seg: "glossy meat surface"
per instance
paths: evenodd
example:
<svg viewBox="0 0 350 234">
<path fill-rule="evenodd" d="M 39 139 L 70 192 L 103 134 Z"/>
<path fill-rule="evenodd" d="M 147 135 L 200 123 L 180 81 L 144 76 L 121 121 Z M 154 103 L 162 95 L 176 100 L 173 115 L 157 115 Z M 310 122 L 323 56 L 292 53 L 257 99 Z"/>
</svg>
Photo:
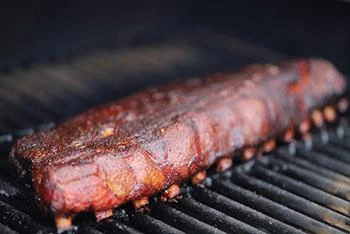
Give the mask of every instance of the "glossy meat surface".
<svg viewBox="0 0 350 234">
<path fill-rule="evenodd" d="M 178 184 L 189 178 L 197 172 L 207 169 L 219 158 L 247 146 L 255 146 L 281 134 L 288 128 L 299 124 L 310 115 L 313 110 L 324 105 L 334 98 L 342 94 L 345 88 L 345 79 L 329 62 L 321 59 L 286 61 L 278 65 L 251 65 L 233 73 L 219 73 L 200 78 L 192 79 L 180 84 L 173 84 L 157 87 L 140 92 L 113 103 L 90 110 L 63 123 L 54 129 L 47 132 L 39 132 L 18 140 L 12 150 L 11 157 L 22 174 L 31 169 L 35 190 L 42 203 L 56 215 L 68 215 L 87 210 L 104 211 L 130 201 L 162 191 L 173 184 Z"/>
</svg>

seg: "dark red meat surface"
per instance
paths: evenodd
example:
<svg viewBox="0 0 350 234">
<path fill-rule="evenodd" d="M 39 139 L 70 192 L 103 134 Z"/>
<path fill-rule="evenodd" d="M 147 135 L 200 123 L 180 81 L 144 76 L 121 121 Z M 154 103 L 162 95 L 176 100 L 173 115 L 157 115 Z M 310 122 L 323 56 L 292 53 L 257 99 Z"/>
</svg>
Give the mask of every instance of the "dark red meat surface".
<svg viewBox="0 0 350 234">
<path fill-rule="evenodd" d="M 11 158 L 22 173 L 31 170 L 35 190 L 42 203 L 56 216 L 69 215 L 83 211 L 104 211 L 130 201 L 151 195 L 164 190 L 173 184 L 179 184 L 197 173 L 210 167 L 218 158 L 248 146 L 256 146 L 268 140 L 279 136 L 292 126 L 296 126 L 309 117 L 312 111 L 323 106 L 341 94 L 345 88 L 345 79 L 328 61 L 321 59 L 304 59 L 284 62 L 278 65 L 251 65 L 233 73 L 219 73 L 200 78 L 192 79 L 182 83 L 156 87 L 140 92 L 108 105 L 92 109 L 61 124 L 54 129 L 46 132 L 40 132 L 24 137 L 16 142 L 11 153 Z"/>
</svg>

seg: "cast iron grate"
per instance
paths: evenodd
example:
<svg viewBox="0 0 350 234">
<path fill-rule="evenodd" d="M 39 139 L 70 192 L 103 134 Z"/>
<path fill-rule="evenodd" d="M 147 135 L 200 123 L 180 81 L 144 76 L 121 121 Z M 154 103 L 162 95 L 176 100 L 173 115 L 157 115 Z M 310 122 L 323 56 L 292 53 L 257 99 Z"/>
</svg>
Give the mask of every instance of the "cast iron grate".
<svg viewBox="0 0 350 234">
<path fill-rule="evenodd" d="M 153 200 L 149 212 L 134 212 L 128 205 L 120 209 L 115 210 L 114 218 L 100 223 L 95 223 L 91 214 L 80 215 L 77 219 L 78 233 L 178 233 L 185 232 L 212 233 L 300 233 L 304 232 L 319 233 L 342 233 L 350 232 L 350 154 L 348 150 L 350 139 L 350 128 L 339 124 L 327 130 L 323 130 L 314 134 L 310 142 L 301 141 L 280 147 L 272 154 L 241 164 L 222 174 L 213 174 L 206 179 L 205 186 L 198 186 L 194 187 L 185 185 L 183 189 L 184 197 L 176 203 L 164 203 Z M 3 137 L 1 143 L 1 154 L 2 158 L 0 184 L 0 233 L 49 233 L 55 231 L 51 217 L 46 216 L 37 208 L 29 185 L 21 184 L 16 178 L 6 158 L 11 142 L 10 137 Z"/>
<path fill-rule="evenodd" d="M 115 210 L 114 218 L 97 224 L 91 214 L 83 214 L 78 216 L 75 223 L 78 227 L 77 233 L 179 233 L 187 232 L 208 233 L 300 233 L 304 232 L 329 233 L 350 232 L 350 128 L 345 125 L 346 116 L 343 120 L 325 130 L 313 133 L 312 141 L 305 142 L 299 141 L 293 144 L 280 146 L 274 153 L 239 165 L 220 175 L 213 173 L 207 179 L 204 186 L 183 186 L 184 197 L 176 203 L 163 203 L 151 201 L 149 213 L 135 212 L 127 206 Z M 137 88 L 154 83 L 165 77 L 161 82 L 166 82 L 174 77 L 186 77 L 229 68 L 252 62 L 279 59 L 283 56 L 256 46 L 244 43 L 233 38 L 227 38 L 209 33 L 209 34 L 176 38 L 171 42 L 149 46 L 143 46 L 122 51 L 102 52 L 61 64 L 35 66 L 30 70 L 1 75 L 0 104 L 0 233 L 50 233 L 55 232 L 53 220 L 38 209 L 30 185 L 18 180 L 13 168 L 7 158 L 10 147 L 15 139 L 37 130 L 50 128 L 58 121 L 94 105 L 116 99 Z"/>
<path fill-rule="evenodd" d="M 178 78 L 186 78 L 239 67 L 246 64 L 257 62 L 272 62 L 285 57 L 275 52 L 232 38 L 208 32 L 197 32 L 193 34 L 186 33 L 172 36 L 167 40 L 125 48 L 94 51 L 86 55 L 65 60 L 64 62 L 51 63 L 43 65 L 35 65 L 29 70 L 18 69 L 10 73 L 0 73 L 0 135 L 7 133 L 18 134 L 18 129 L 24 129 L 24 131 L 43 123 L 60 121 L 96 105 L 116 100 L 136 90 L 158 83 L 165 83 Z"/>
</svg>

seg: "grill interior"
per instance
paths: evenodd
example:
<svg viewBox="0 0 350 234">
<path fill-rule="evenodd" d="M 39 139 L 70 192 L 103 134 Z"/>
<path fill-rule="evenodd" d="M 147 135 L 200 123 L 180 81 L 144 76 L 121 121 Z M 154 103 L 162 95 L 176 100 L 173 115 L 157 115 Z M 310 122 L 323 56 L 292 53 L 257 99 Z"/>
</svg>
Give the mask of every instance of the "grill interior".
<svg viewBox="0 0 350 234">
<path fill-rule="evenodd" d="M 78 216 L 75 223 L 78 227 L 77 233 L 176 233 L 187 232 L 210 233 L 300 233 L 304 232 L 327 233 L 350 232 L 350 128 L 345 124 L 349 118 L 346 114 L 337 123 L 322 130 L 315 130 L 310 141 L 301 141 L 288 145 L 282 145 L 272 154 L 243 163 L 236 161 L 237 166 L 222 174 L 211 173 L 204 185 L 195 187 L 187 185 L 183 187 L 183 198 L 176 203 L 151 202 L 149 212 L 135 212 L 127 205 L 114 211 L 114 218 L 96 224 L 91 214 L 83 214 Z M 27 70 L 20 69 L 1 75 L 0 100 L 0 195 L 0 233 L 46 233 L 55 232 L 52 218 L 39 211 L 29 184 L 18 181 L 16 174 L 6 158 L 12 142 L 19 137 L 37 130 L 51 128 L 59 121 L 95 105 L 111 101 L 143 87 L 157 83 L 164 83 L 175 78 L 181 79 L 214 71 L 232 69 L 247 63 L 260 62 L 271 62 L 287 57 L 274 51 L 230 37 L 208 31 L 172 35 L 173 40 L 167 40 L 121 49 L 102 50 L 62 62 L 43 65 L 35 65 Z"/>
<path fill-rule="evenodd" d="M 272 62 L 285 57 L 276 52 L 243 41 L 205 30 L 194 32 L 184 32 L 180 34 L 171 35 L 166 39 L 121 49 L 97 50 L 85 56 L 67 59 L 62 62 L 43 65 L 34 65 L 29 70 L 18 69 L 11 73 L 0 74 L 1 83 L 0 108 L 0 133 L 12 133 L 19 129 L 28 129 L 43 123 L 56 122 L 99 104 L 115 100 L 137 90 L 154 84 L 165 83 L 175 79 L 182 79 L 217 71 L 237 68 L 243 65 L 256 62 Z"/>
</svg>

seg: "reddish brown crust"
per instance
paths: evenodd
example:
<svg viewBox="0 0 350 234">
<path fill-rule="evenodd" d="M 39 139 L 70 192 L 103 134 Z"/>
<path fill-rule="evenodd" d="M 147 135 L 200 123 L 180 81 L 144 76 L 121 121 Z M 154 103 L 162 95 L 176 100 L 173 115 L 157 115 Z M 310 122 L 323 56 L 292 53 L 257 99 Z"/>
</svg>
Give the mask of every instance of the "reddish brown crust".
<svg viewBox="0 0 350 234">
<path fill-rule="evenodd" d="M 258 152 L 257 148 L 255 147 L 247 147 L 243 150 L 242 159 L 243 161 L 247 161 L 253 158 Z"/>
<path fill-rule="evenodd" d="M 143 197 L 138 199 L 137 199 L 133 201 L 133 204 L 135 209 L 140 209 L 140 208 L 144 207 L 149 204 L 149 201 L 148 197 Z"/>
<path fill-rule="evenodd" d="M 193 176 L 191 180 L 192 180 L 192 184 L 195 185 L 202 183 L 205 180 L 206 176 L 206 171 L 204 170 L 202 171 L 201 171 L 197 173 Z"/>
<path fill-rule="evenodd" d="M 316 127 L 320 128 L 322 127 L 324 123 L 324 119 L 321 111 L 319 110 L 314 110 L 311 117 L 312 117 L 313 122 Z"/>
<path fill-rule="evenodd" d="M 99 221 L 113 216 L 113 209 L 107 209 L 109 210 L 100 211 L 96 211 L 95 213 L 95 217 L 97 221 Z"/>
<path fill-rule="evenodd" d="M 58 231 L 58 233 L 62 233 L 63 232 L 71 229 L 72 227 L 72 218 L 74 217 L 70 216 L 67 217 L 63 216 L 56 216 L 55 219 L 56 226 Z"/>
<path fill-rule="evenodd" d="M 325 119 L 329 122 L 334 122 L 336 118 L 336 112 L 334 108 L 330 106 L 326 106 L 323 111 Z"/>
<path fill-rule="evenodd" d="M 309 131 L 310 127 L 310 120 L 306 119 L 302 121 L 299 126 L 299 131 L 302 133 L 307 133 Z"/>
<path fill-rule="evenodd" d="M 160 198 L 163 201 L 168 201 L 173 200 L 178 196 L 179 196 L 181 192 L 180 187 L 179 185 L 175 184 L 171 185 L 168 189 L 166 189 Z"/>
<path fill-rule="evenodd" d="M 31 167 L 35 190 L 43 203 L 57 216 L 67 215 L 87 210 L 104 211 L 130 201 L 162 191 L 172 185 L 180 183 L 210 166 L 220 157 L 239 149 L 253 147 L 281 134 L 289 127 L 298 125 L 303 120 L 310 117 L 312 111 L 323 106 L 334 97 L 341 94 L 345 87 L 345 80 L 330 63 L 324 60 L 317 59 L 287 62 L 280 65 L 257 65 L 249 66 L 236 73 L 216 74 L 199 79 L 190 80 L 182 84 L 174 84 L 151 89 L 135 94 L 115 103 L 90 110 L 62 124 L 49 132 L 41 132 L 20 139 L 13 148 L 11 157 L 22 172 Z M 174 194 L 173 190 L 180 189 L 172 186 L 168 193 Z"/>
<path fill-rule="evenodd" d="M 230 168 L 232 165 L 232 156 L 225 156 L 219 159 L 217 164 L 216 167 L 216 171 L 219 172 L 223 172 Z"/>
<path fill-rule="evenodd" d="M 295 133 L 294 126 L 290 127 L 285 131 L 285 132 L 282 137 L 282 140 L 286 142 L 290 142 L 294 139 Z"/>
<path fill-rule="evenodd" d="M 273 151 L 276 147 L 276 140 L 274 139 L 270 139 L 272 140 L 269 140 L 263 144 L 263 151 L 267 153 Z"/>
</svg>

